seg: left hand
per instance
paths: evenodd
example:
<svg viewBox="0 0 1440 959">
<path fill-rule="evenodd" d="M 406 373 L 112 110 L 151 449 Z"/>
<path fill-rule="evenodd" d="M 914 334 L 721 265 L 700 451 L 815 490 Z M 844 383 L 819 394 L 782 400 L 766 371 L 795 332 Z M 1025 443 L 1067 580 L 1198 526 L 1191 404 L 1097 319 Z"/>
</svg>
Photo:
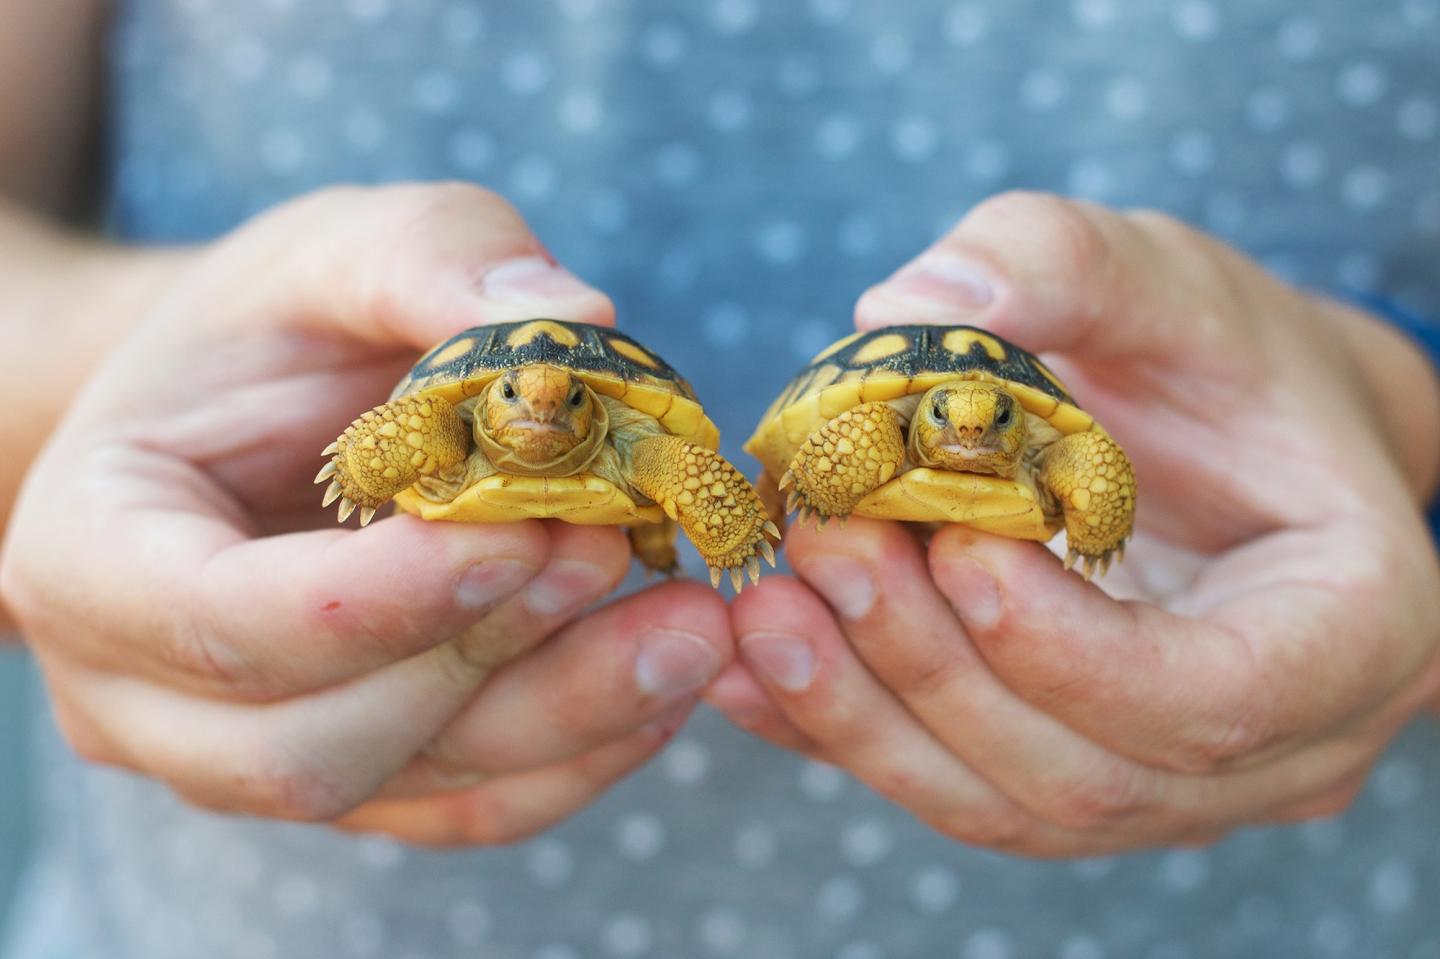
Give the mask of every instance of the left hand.
<svg viewBox="0 0 1440 959">
<path fill-rule="evenodd" d="M 1395 732 L 1440 692 L 1440 570 L 1417 505 L 1434 492 L 1440 414 L 1435 377 L 1411 345 L 1375 319 L 1292 289 L 1218 242 L 1155 213 L 1126 214 L 1045 196 L 1016 194 L 984 203 L 933 248 L 862 299 L 856 315 L 862 330 L 903 322 L 965 323 L 984 327 L 1052 360 L 1075 395 L 1124 446 L 1138 471 L 1138 532 L 1125 563 L 1098 587 L 1065 570 L 1045 547 L 948 526 L 924 545 L 902 524 L 853 518 L 846 528 L 791 528 L 784 543 L 799 580 L 771 577 L 739 598 L 731 612 L 742 656 L 708 691 L 710 702 L 756 734 L 847 770 L 930 825 L 962 841 L 1033 855 L 1092 855 L 1151 845 L 1210 841 L 1240 825 L 1332 814 L 1346 807 Z"/>
</svg>

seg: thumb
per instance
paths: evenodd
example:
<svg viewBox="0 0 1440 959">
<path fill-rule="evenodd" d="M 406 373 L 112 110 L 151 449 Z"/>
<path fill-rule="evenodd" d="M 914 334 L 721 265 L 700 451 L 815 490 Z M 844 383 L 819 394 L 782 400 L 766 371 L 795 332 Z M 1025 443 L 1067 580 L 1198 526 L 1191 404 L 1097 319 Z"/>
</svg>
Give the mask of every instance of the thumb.
<svg viewBox="0 0 1440 959">
<path fill-rule="evenodd" d="M 466 183 L 332 188 L 312 193 L 259 216 L 222 241 L 189 277 L 189 290 L 203 289 L 217 310 L 203 322 L 217 332 L 252 332 L 267 326 L 297 332 L 339 333 L 377 344 L 426 348 L 470 326 L 541 317 L 614 325 L 612 301 L 556 263 L 517 211 L 498 195 Z M 193 315 L 181 319 L 187 326 L 195 324 Z M 195 302 L 182 295 L 171 302 Z"/>
<path fill-rule="evenodd" d="M 1222 300 L 1237 285 L 1225 275 L 1236 269 L 1259 270 L 1206 236 L 1158 213 L 1125 213 L 1045 194 L 1006 193 L 979 204 L 949 233 L 885 281 L 866 292 L 856 307 L 856 324 L 862 331 L 903 323 L 965 324 L 983 327 L 1034 352 L 1055 351 L 1095 360 L 1137 356 L 1174 357 L 1177 350 L 1192 350 L 1228 335 L 1227 318 L 1238 314 Z"/>
</svg>

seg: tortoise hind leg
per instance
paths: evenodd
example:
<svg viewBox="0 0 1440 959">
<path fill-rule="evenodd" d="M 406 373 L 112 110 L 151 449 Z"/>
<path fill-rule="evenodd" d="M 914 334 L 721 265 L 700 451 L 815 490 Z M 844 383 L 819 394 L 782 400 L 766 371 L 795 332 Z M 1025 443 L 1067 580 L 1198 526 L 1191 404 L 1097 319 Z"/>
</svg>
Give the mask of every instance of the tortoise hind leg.
<svg viewBox="0 0 1440 959">
<path fill-rule="evenodd" d="M 629 527 L 628 534 L 633 554 L 649 571 L 654 571 L 671 577 L 679 571 L 678 555 L 674 544 L 680 528 L 674 521 L 667 519 L 660 523 Z"/>
<path fill-rule="evenodd" d="M 322 504 L 326 506 L 340 498 L 339 518 L 342 523 L 357 506 L 361 509 L 361 525 L 368 523 L 377 509 L 421 478 L 463 463 L 469 451 L 469 428 L 449 402 L 437 396 L 408 396 L 393 400 L 359 416 L 325 452 L 332 458 L 315 478 L 317 483 L 331 480 Z"/>
<path fill-rule="evenodd" d="M 786 507 L 787 511 L 800 507 L 799 523 L 812 511 L 818 515 L 820 523 L 831 516 L 846 517 L 863 498 L 893 477 L 903 465 L 905 454 L 905 439 L 899 415 L 888 403 L 868 402 L 844 411 L 813 432 L 800 447 L 780 483 L 781 490 L 793 486 Z"/>
<path fill-rule="evenodd" d="M 1069 551 L 1065 564 L 1067 569 L 1083 558 L 1085 579 L 1089 580 L 1097 567 L 1103 576 L 1113 558 L 1123 555 L 1124 543 L 1132 532 L 1136 493 L 1136 486 L 1132 467 L 1124 452 L 1107 434 L 1091 431 L 1066 436 L 1052 444 L 1045 452 L 1038 478 L 1040 484 L 1055 500 L 1063 511 Z"/>
<path fill-rule="evenodd" d="M 720 454 L 669 434 L 638 439 L 633 446 L 630 484 L 644 496 L 659 504 L 669 517 L 678 522 L 710 568 L 712 585 L 718 586 L 723 569 L 728 570 L 735 590 L 742 588 L 742 570 L 748 573 L 752 582 L 758 581 L 760 556 L 774 565 L 774 550 L 766 536 L 779 537 L 779 531 L 768 518 L 761 500 L 744 476 Z"/>
</svg>

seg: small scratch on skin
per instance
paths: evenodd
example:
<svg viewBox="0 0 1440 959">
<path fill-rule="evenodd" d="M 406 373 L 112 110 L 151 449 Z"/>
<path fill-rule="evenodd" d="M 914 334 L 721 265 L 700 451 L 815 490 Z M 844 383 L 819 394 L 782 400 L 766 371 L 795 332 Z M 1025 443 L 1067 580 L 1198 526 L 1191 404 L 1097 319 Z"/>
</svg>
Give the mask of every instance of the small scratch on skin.
<svg viewBox="0 0 1440 959">
<path fill-rule="evenodd" d="M 341 608 L 342 604 L 341 602 L 332 600 L 332 601 L 325 603 L 321 608 L 323 612 L 333 612 Z"/>
</svg>

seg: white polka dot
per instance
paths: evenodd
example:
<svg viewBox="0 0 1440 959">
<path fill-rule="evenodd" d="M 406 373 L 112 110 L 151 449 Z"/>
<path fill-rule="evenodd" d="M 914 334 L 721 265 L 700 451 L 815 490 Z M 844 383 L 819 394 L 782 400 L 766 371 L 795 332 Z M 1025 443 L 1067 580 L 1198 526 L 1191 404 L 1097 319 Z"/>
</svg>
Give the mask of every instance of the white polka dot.
<svg viewBox="0 0 1440 959">
<path fill-rule="evenodd" d="M 1391 916 L 1398 915 L 1408 910 L 1414 902 L 1418 879 L 1414 865 L 1409 861 L 1398 859 L 1389 859 L 1379 864 L 1372 875 L 1369 890 L 1370 903 L 1377 912 Z"/>
<path fill-rule="evenodd" d="M 453 3 L 441 16 L 441 34 L 450 45 L 456 47 L 466 47 L 474 45 L 483 35 L 485 23 L 482 11 L 475 4 L 468 2 Z"/>
<path fill-rule="evenodd" d="M 359 912 L 347 916 L 340 925 L 340 935 L 349 954 L 362 959 L 378 955 L 387 940 L 385 923 L 377 914 L 370 912 Z"/>
<path fill-rule="evenodd" d="M 1420 797 L 1422 790 L 1422 775 L 1418 763 L 1410 757 L 1396 756 L 1382 761 L 1372 778 L 1372 787 L 1379 802 L 1388 809 L 1399 809 L 1413 804 Z"/>
<path fill-rule="evenodd" d="M 842 333 L 840 325 L 823 320 L 809 319 L 797 322 L 791 328 L 789 337 L 792 354 L 797 360 L 808 361 L 817 353 L 840 337 Z M 830 786 L 821 787 L 817 781 L 807 789 L 805 779 L 802 775 L 802 789 L 813 801 L 828 801 L 838 796 L 838 786 L 843 784 L 843 777 L 837 780 L 835 793 L 829 793 Z"/>
<path fill-rule="evenodd" d="M 705 780 L 711 765 L 709 748 L 698 740 L 684 736 L 673 741 L 660 757 L 664 776 L 672 783 L 683 786 L 694 786 Z M 743 308 L 734 303 L 713 303 L 702 316 L 702 325 L 712 342 L 732 344 L 743 340 L 748 331 L 749 321 Z"/>
<path fill-rule="evenodd" d="M 1082 934 L 1075 934 L 1066 938 L 1062 943 L 1057 953 L 1057 959 L 1106 959 L 1107 953 L 1102 943 L 1093 936 Z"/>
<path fill-rule="evenodd" d="M 910 886 L 911 899 L 918 910 L 932 915 L 946 912 L 954 906 L 958 899 L 960 891 L 960 882 L 954 871 L 946 866 L 932 866 L 924 869 L 915 875 Z"/>
<path fill-rule="evenodd" d="M 1114 188 L 1114 178 L 1108 166 L 1098 159 L 1084 158 L 1073 163 L 1067 174 L 1068 190 L 1077 197 L 1092 199 L 1102 199 L 1110 195 Z"/>
<path fill-rule="evenodd" d="M 1416 27 L 1427 27 L 1440 20 L 1440 0 L 1404 0 L 1401 6 L 1402 14 L 1409 24 Z"/>
<path fill-rule="evenodd" d="M 620 820 L 616 827 L 615 840 L 617 848 L 621 855 L 633 861 L 646 861 L 655 858 L 665 846 L 666 832 L 663 822 L 656 816 L 650 813 L 636 812 L 627 815 Z"/>
<path fill-rule="evenodd" d="M 1379 261 L 1372 253 L 1356 252 L 1343 256 L 1338 265 L 1337 272 L 1341 285 L 1352 290 L 1365 291 L 1373 291 L 1378 287 L 1382 269 Z"/>
<path fill-rule="evenodd" d="M 344 135 L 351 145 L 360 150 L 368 152 L 379 146 L 385 137 L 387 125 L 383 117 L 370 107 L 358 107 L 347 114 L 342 124 Z"/>
<path fill-rule="evenodd" d="M 312 913 L 317 909 L 320 899 L 319 886 L 311 876 L 292 874 L 280 878 L 273 887 L 272 892 L 277 913 L 288 918 L 292 918 Z"/>
<path fill-rule="evenodd" d="M 229 43 L 222 54 L 222 60 L 229 75 L 237 81 L 246 83 L 255 81 L 266 71 L 269 61 L 268 50 L 259 42 L 252 38 L 240 37 Z"/>
<path fill-rule="evenodd" d="M 699 276 L 701 265 L 699 256 L 691 249 L 681 246 L 676 246 L 667 251 L 661 258 L 656 269 L 659 281 L 672 292 L 682 292 L 692 287 Z"/>
<path fill-rule="evenodd" d="M 723 956 L 736 954 L 744 944 L 747 933 L 747 925 L 741 914 L 735 909 L 723 906 L 710 909 L 701 917 L 699 935 L 702 943 L 711 954 Z"/>
<path fill-rule="evenodd" d="M 708 306 L 702 316 L 702 331 L 707 341 L 719 346 L 731 347 L 745 342 L 751 327 L 750 319 L 745 309 L 737 304 L 729 302 L 720 302 Z M 703 754 L 704 758 L 698 768 L 699 776 L 703 778 L 704 766 L 708 764 L 708 757 Z M 693 784 L 697 779 L 684 784 Z"/>
<path fill-rule="evenodd" d="M 864 256 L 874 253 L 879 247 L 881 239 L 880 227 L 874 216 L 866 212 L 853 212 L 844 217 L 840 223 L 838 233 L 838 245 L 842 252 L 850 256 Z"/>
<path fill-rule="evenodd" d="M 1309 59 L 1317 52 L 1320 42 L 1320 29 L 1313 19 L 1304 15 L 1290 17 L 1281 24 L 1277 37 L 1277 49 L 1282 56 L 1290 60 L 1299 61 Z"/>
<path fill-rule="evenodd" d="M 299 96 L 310 99 L 318 99 L 329 93 L 333 85 L 334 71 L 329 61 L 315 54 L 306 54 L 294 59 L 289 70 L 289 81 L 292 88 Z"/>
<path fill-rule="evenodd" d="M 1272 87 L 1255 90 L 1247 99 L 1246 104 L 1247 118 L 1252 128 L 1262 132 L 1270 132 L 1282 127 L 1290 115 L 1290 101 L 1288 95 L 1282 90 Z"/>
<path fill-rule="evenodd" d="M 433 115 L 445 113 L 453 109 L 459 97 L 459 81 L 455 75 L 447 71 L 431 70 L 421 74 L 414 80 L 412 88 L 412 99 L 415 105 L 420 111 Z"/>
<path fill-rule="evenodd" d="M 1173 20 L 1177 34 L 1184 39 L 1196 41 L 1209 40 L 1217 34 L 1219 29 L 1219 16 L 1215 6 L 1208 0 L 1181 0 L 1175 4 L 1172 12 Z"/>
<path fill-rule="evenodd" d="M 1344 203 L 1356 212 L 1371 212 L 1383 205 L 1389 190 L 1389 177 L 1385 170 L 1374 166 L 1361 166 L 1348 171 L 1341 180 L 1341 196 Z"/>
<path fill-rule="evenodd" d="M 1083 28 L 1092 30 L 1102 28 L 1114 21 L 1116 14 L 1116 7 L 1115 0 L 1073 0 L 1071 7 L 1073 18 Z"/>
<path fill-rule="evenodd" d="M 842 922 L 855 917 L 863 908 L 865 897 L 863 887 L 855 877 L 841 875 L 829 878 L 822 883 L 819 889 L 817 899 L 817 908 L 823 917 L 834 922 Z"/>
<path fill-rule="evenodd" d="M 844 944 L 835 954 L 835 959 L 885 959 L 885 953 L 879 946 L 870 941 L 860 940 Z"/>
<path fill-rule="evenodd" d="M 589 18 L 596 12 L 601 0 L 559 0 L 559 5 L 563 14 L 574 20 L 581 20 Z"/>
<path fill-rule="evenodd" d="M 648 62 L 657 67 L 668 67 L 680 61 L 688 51 L 689 44 L 688 37 L 682 29 L 672 23 L 656 23 L 647 28 L 641 36 L 641 47 L 643 55 Z"/>
<path fill-rule="evenodd" d="M 650 949 L 653 939 L 653 932 L 650 922 L 641 916 L 631 913 L 620 913 L 607 920 L 601 930 L 601 940 L 607 954 L 624 959 L 643 955 Z"/>
<path fill-rule="evenodd" d="M 1209 876 L 1210 867 L 1207 855 L 1203 852 L 1192 850 L 1176 850 L 1165 855 L 1161 862 L 1160 875 L 1163 884 L 1170 890 L 1177 893 L 1189 893 L 1200 887 Z"/>
<path fill-rule="evenodd" d="M 1322 914 L 1314 921 L 1310 930 L 1310 942 L 1318 952 L 1324 955 L 1350 959 L 1355 955 L 1353 951 L 1357 935 L 1356 922 L 1349 916 L 1336 910 Z"/>
<path fill-rule="evenodd" d="M 549 157 L 541 155 L 530 155 L 517 161 L 511 171 L 510 181 L 513 192 L 520 198 L 532 200 L 541 200 L 553 194 L 557 188 L 559 173 L 557 166 Z"/>
<path fill-rule="evenodd" d="M 587 210 L 590 222 L 594 229 L 603 235 L 612 236 L 622 233 L 631 221 L 630 205 L 624 195 L 616 191 L 606 190 L 594 194 L 587 202 Z"/>
<path fill-rule="evenodd" d="M 532 843 L 527 849 L 526 866 L 528 873 L 537 884 L 549 888 L 558 887 L 567 884 L 573 875 L 575 867 L 573 854 L 567 844 L 560 840 L 552 838 L 543 838 Z"/>
<path fill-rule="evenodd" d="M 468 899 L 455 902 L 446 911 L 445 924 L 451 938 L 459 946 L 472 948 L 483 944 L 491 931 L 492 921 L 490 913 L 484 904 L 476 900 Z"/>
<path fill-rule="evenodd" d="M 780 65 L 778 76 L 779 88 L 787 95 L 798 98 L 807 97 L 815 93 L 821 82 L 820 68 L 812 58 L 800 55 L 792 55 L 785 58 Z"/>
<path fill-rule="evenodd" d="M 1327 165 L 1325 155 L 1319 145 L 1309 141 L 1297 141 L 1286 147 L 1281 156 L 1280 167 L 1281 176 L 1287 184 L 1298 189 L 1308 188 L 1316 184 L 1325 174 Z"/>
<path fill-rule="evenodd" d="M 814 802 L 832 802 L 840 796 L 845 783 L 845 774 L 836 767 L 807 759 L 801 769 L 799 783 L 802 794 L 808 799 Z M 807 353 L 806 357 L 810 356 L 825 344 Z M 827 335 L 826 344 L 835 338 Z"/>
<path fill-rule="evenodd" d="M 1338 818 L 1312 820 L 1302 823 L 1299 827 L 1300 840 L 1310 852 L 1318 856 L 1331 856 L 1340 849 L 1344 840 L 1344 829 L 1342 820 Z"/>
<path fill-rule="evenodd" d="M 1415 203 L 1413 216 L 1416 227 L 1421 233 L 1432 236 L 1440 236 L 1440 191 L 1426 193 Z M 1415 794 L 1418 795 L 1419 787 L 1417 780 Z"/>
<path fill-rule="evenodd" d="M 962 959 L 1010 959 L 1015 953 L 1015 946 L 1013 938 L 1008 932 L 995 928 L 982 928 L 972 933 L 966 940 L 961 951 Z"/>
<path fill-rule="evenodd" d="M 774 862 L 778 848 L 778 842 L 773 830 L 769 825 L 758 823 L 751 823 L 740 827 L 736 833 L 734 841 L 734 855 L 739 864 L 750 869 L 764 869 Z"/>
<path fill-rule="evenodd" d="M 721 89 L 712 94 L 707 103 L 707 116 L 710 122 L 716 129 L 726 132 L 738 131 L 748 125 L 751 113 L 750 99 L 738 89 Z"/>
<path fill-rule="evenodd" d="M 262 134 L 259 143 L 260 158 L 267 171 L 278 176 L 288 176 L 294 174 L 304 165 L 306 158 L 306 149 L 304 141 L 296 131 L 282 128 L 269 130 Z"/>
<path fill-rule="evenodd" d="M 582 954 L 575 948 L 566 944 L 552 943 L 539 947 L 533 954 L 533 959 L 583 959 Z"/>
<path fill-rule="evenodd" d="M 549 81 L 551 72 L 549 63 L 542 55 L 534 51 L 518 51 L 505 58 L 501 68 L 501 80 L 506 87 L 517 94 L 528 95 L 535 94 L 546 88 Z"/>
<path fill-rule="evenodd" d="M 1337 78 L 1336 88 L 1341 99 L 1352 106 L 1361 107 L 1372 105 L 1383 96 L 1388 84 L 1387 76 L 1383 68 L 1375 61 L 1355 61 L 1342 68 Z"/>
<path fill-rule="evenodd" d="M 852 0 L 810 0 L 810 9 L 812 17 L 819 22 L 827 24 L 836 24 L 841 22 L 851 13 Z"/>
<path fill-rule="evenodd" d="M 1038 68 L 1027 73 L 1021 82 L 1019 94 L 1022 105 L 1033 112 L 1043 112 L 1054 108 L 1063 101 L 1067 93 L 1066 83 L 1060 75 L 1046 68 Z"/>
<path fill-rule="evenodd" d="M 875 866 L 889 855 L 893 847 L 893 841 L 889 828 L 878 819 L 866 819 L 846 825 L 841 834 L 841 847 L 844 858 L 853 865 L 863 867 Z"/>
<path fill-rule="evenodd" d="M 1116 864 L 1114 859 L 1107 857 L 1098 857 L 1078 860 L 1070 864 L 1071 871 L 1079 878 L 1090 881 L 1096 881 L 1109 875 L 1114 871 Z"/>
<path fill-rule="evenodd" d="M 898 158 L 907 162 L 916 163 L 929 159 L 936 151 L 939 139 L 939 131 L 934 121 L 927 117 L 917 115 L 902 118 L 897 121 L 892 131 L 892 149 Z"/>
<path fill-rule="evenodd" d="M 776 220 L 763 225 L 757 232 L 755 240 L 756 249 L 763 259 L 775 266 L 786 267 L 794 265 L 806 254 L 807 238 L 804 229 L 796 222 L 788 220 Z"/>
<path fill-rule="evenodd" d="M 961 46 L 971 46 L 983 39 L 988 31 L 988 16 L 984 7 L 976 3 L 967 2 L 958 4 L 948 11 L 943 22 L 943 33 L 950 43 Z"/>
<path fill-rule="evenodd" d="M 1132 121 L 1144 115 L 1149 105 L 1149 96 L 1140 81 L 1132 77 L 1125 77 L 1113 81 L 1106 90 L 1105 103 L 1107 111 L 1117 120 Z"/>
<path fill-rule="evenodd" d="M 911 45 L 907 37 L 896 33 L 882 33 L 872 42 L 870 53 L 871 62 L 879 73 L 890 76 L 898 75 L 909 67 L 913 59 Z"/>
<path fill-rule="evenodd" d="M 1208 132 L 1199 130 L 1188 130 L 1177 134 L 1170 144 L 1170 157 L 1172 165 L 1180 172 L 1190 176 L 1202 176 L 1210 172 L 1214 165 L 1216 150 L 1214 138 Z"/>
<path fill-rule="evenodd" d="M 716 30 L 723 34 L 732 36 L 741 34 L 753 27 L 758 17 L 759 12 L 756 0 L 715 0 L 711 9 L 711 21 Z"/>
<path fill-rule="evenodd" d="M 558 111 L 559 121 L 566 130 L 575 134 L 589 134 L 600 126 L 603 114 L 603 107 L 597 95 L 590 90 L 574 90 L 564 95 L 560 101 Z"/>
<path fill-rule="evenodd" d="M 347 6 L 351 16 L 358 21 L 371 23 L 379 21 L 388 15 L 390 8 L 390 0 L 347 0 Z"/>
<path fill-rule="evenodd" d="M 996 180 L 1005 175 L 1010 165 L 1009 151 L 1001 141 L 981 141 L 973 144 L 966 149 L 963 159 L 963 168 L 969 178 L 980 181 Z"/>
<path fill-rule="evenodd" d="M 1409 140 L 1424 141 L 1433 138 L 1440 127 L 1440 109 L 1435 101 L 1418 96 L 1407 97 L 1401 104 L 1397 113 L 1397 126 L 1401 134 Z"/>
<path fill-rule="evenodd" d="M 816 130 L 816 144 L 818 152 L 824 157 L 834 160 L 847 156 L 855 150 L 862 136 L 862 127 L 860 122 L 854 115 L 841 113 L 828 116 L 821 121 Z"/>
<path fill-rule="evenodd" d="M 495 153 L 495 145 L 493 137 L 485 131 L 478 128 L 466 126 L 455 130 L 450 137 L 448 145 L 448 152 L 451 162 L 460 170 L 471 173 L 482 169 L 490 163 Z"/>
</svg>

